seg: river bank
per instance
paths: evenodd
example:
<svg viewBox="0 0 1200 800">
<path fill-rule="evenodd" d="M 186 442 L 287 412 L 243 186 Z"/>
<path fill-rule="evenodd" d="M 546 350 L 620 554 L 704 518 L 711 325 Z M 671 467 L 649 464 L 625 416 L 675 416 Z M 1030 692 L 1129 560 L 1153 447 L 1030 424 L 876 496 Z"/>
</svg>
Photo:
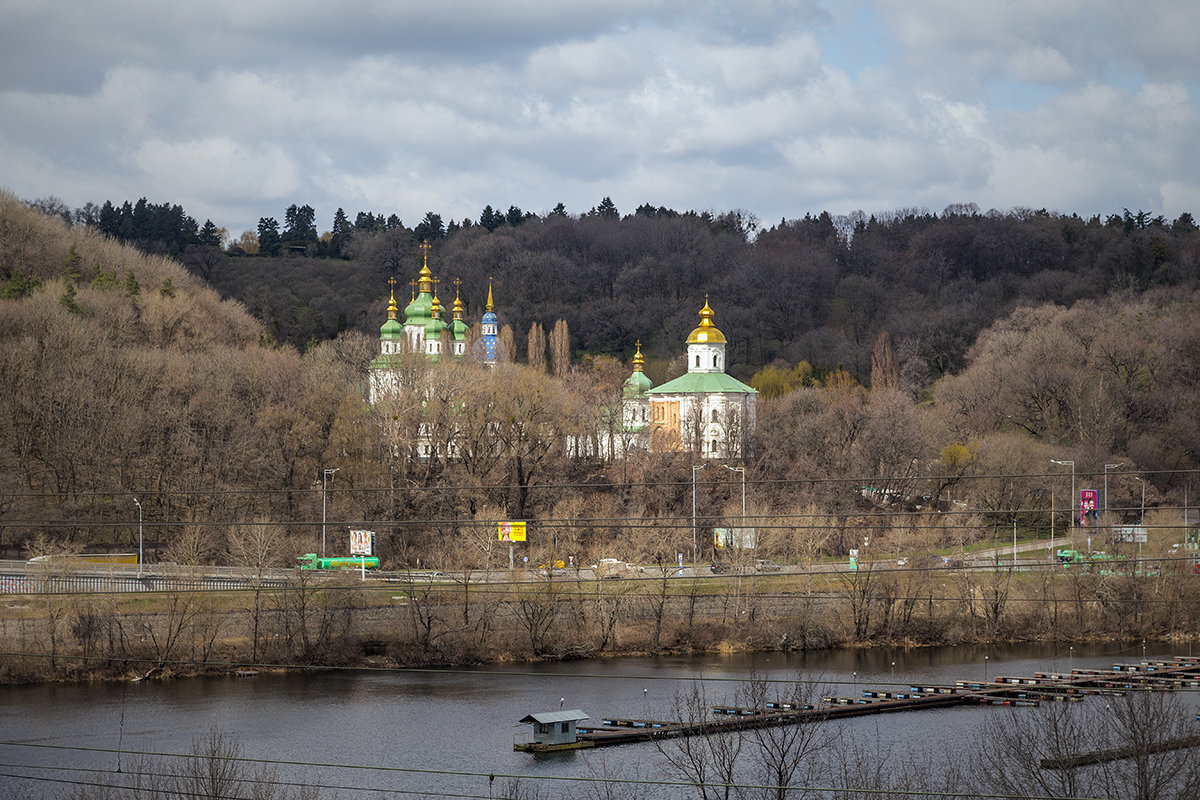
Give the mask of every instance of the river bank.
<svg viewBox="0 0 1200 800">
<path fill-rule="evenodd" d="M 289 587 L 228 592 L 181 591 L 119 595 L 18 595 L 0 599 L 0 683 L 23 683 L 143 679 L 264 669 L 442 667 L 601 658 L 743 652 L 809 652 L 845 647 L 921 647 L 1009 642 L 1191 641 L 1198 628 L 1197 580 L 1186 575 L 1105 575 L 1071 571 L 985 572 L 944 569 L 817 575 L 743 576 L 721 580 L 651 579 L 622 581 L 568 580 L 472 585 L 428 580 L 381 586 L 345 578 L 323 583 L 302 575 Z"/>
</svg>

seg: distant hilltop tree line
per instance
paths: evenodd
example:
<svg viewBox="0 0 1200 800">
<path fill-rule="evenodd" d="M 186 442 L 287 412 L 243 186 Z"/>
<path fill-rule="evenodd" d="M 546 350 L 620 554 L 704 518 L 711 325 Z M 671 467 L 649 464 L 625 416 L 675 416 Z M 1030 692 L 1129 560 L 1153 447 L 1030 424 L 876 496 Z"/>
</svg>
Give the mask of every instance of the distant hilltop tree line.
<svg viewBox="0 0 1200 800">
<path fill-rule="evenodd" d="M 347 258 L 346 245 L 355 234 L 368 236 L 391 230 L 409 230 L 418 242 L 445 238 L 479 225 L 490 233 L 503 226 L 516 227 L 530 221 L 573 218 L 560 201 L 544 217 L 511 204 L 506 211 L 486 205 L 477 220 L 469 217 L 445 222 L 441 214 L 429 210 L 415 227 L 408 229 L 398 215 L 359 210 L 352 223 L 343 208 L 337 208 L 328 231 L 318 235 L 315 209 L 310 205 L 291 204 L 285 211 L 283 225 L 274 217 L 261 217 L 255 231 L 246 231 L 234 241 L 225 229 L 207 219 L 202 226 L 178 204 L 124 201 L 119 207 L 109 199 L 99 206 L 92 202 L 73 210 L 55 196 L 28 201 L 29 207 L 61 218 L 69 224 L 85 225 L 152 254 L 165 253 L 178 256 L 189 246 L 227 247 L 231 254 L 273 256 L 288 248 L 306 249 L 310 243 L 317 246 L 306 254 L 320 258 Z M 692 218 L 720 229 L 752 235 L 760 228 L 758 218 L 745 212 L 679 211 L 645 202 L 624 218 Z M 1161 215 L 1124 209 L 1122 213 L 1091 217 L 1086 224 L 1124 231 L 1151 230 L 1192 233 L 1198 228 L 1192 213 L 1184 212 L 1171 222 Z M 926 209 L 905 209 L 889 214 L 867 216 L 860 211 L 834 217 L 823 211 L 816 219 L 830 218 L 842 235 L 849 237 L 872 224 L 886 223 L 898 218 L 920 222 L 936 222 L 940 216 Z M 976 203 L 948 204 L 940 217 L 999 217 L 1060 216 L 1045 210 L 1018 209 L 1004 212 L 993 209 L 983 214 Z M 623 217 L 610 197 L 605 196 L 601 202 L 577 218 L 590 217 L 619 221 Z"/>
<path fill-rule="evenodd" d="M 730 340 L 729 372 L 747 381 L 766 366 L 775 384 L 784 372 L 811 369 L 817 377 L 841 368 L 865 384 L 870 376 L 872 348 L 881 332 L 890 332 L 900 387 L 917 397 L 940 376 L 959 371 L 978 333 L 1019 306 L 1049 302 L 1064 306 L 1121 292 L 1192 288 L 1200 275 L 1200 230 L 1190 212 L 1171 220 L 1141 210 L 1086 218 L 1043 210 L 982 211 L 974 204 L 953 204 L 939 213 L 912 208 L 881 214 L 815 215 L 766 225 L 746 211 L 679 211 L 646 203 L 626 215 L 607 197 L 583 214 L 571 215 L 561 202 L 543 216 L 510 206 L 485 206 L 477 219 L 449 220 L 432 211 L 410 228 L 395 214 L 336 211 L 331 229 L 319 234 L 313 206 L 292 204 L 280 220 L 266 216 L 235 240 L 209 220 L 201 226 L 178 205 L 150 202 L 89 204 L 73 212 L 53 197 L 29 205 L 152 253 L 172 255 L 223 295 L 243 302 L 277 340 L 306 348 L 351 329 L 374 335 L 382 321 L 388 276 L 407 284 L 419 269 L 418 243 L 432 243 L 431 268 L 447 281 L 460 277 L 467 310 L 477 321 L 488 279 L 494 280 L 500 317 L 516 331 L 515 352 L 527 352 L 526 331 L 564 320 L 571 332 L 571 357 L 606 356 L 627 360 L 641 338 L 649 375 L 656 383 L 678 372 L 679 347 L 707 293 L 711 296 L 719 324 Z"/>
</svg>

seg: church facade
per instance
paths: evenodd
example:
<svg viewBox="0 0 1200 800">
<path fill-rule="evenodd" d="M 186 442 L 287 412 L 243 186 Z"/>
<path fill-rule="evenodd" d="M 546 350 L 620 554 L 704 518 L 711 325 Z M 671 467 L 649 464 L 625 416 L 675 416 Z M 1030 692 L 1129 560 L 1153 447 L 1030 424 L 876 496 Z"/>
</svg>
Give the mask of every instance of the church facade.
<svg viewBox="0 0 1200 800">
<path fill-rule="evenodd" d="M 740 458 L 745 456 L 745 443 L 756 424 L 758 391 L 725 373 L 726 338 L 713 322 L 714 313 L 706 298 L 704 306 L 699 313 L 700 323 L 687 337 L 687 373 L 657 387 L 646 388 L 644 395 L 647 408 L 649 448 L 653 450 L 680 450 L 692 452 L 706 458 Z"/>
<path fill-rule="evenodd" d="M 624 383 L 620 410 L 597 437 L 573 437 L 563 445 L 567 454 L 578 457 L 623 458 L 633 451 L 687 451 L 705 458 L 745 458 L 745 444 L 756 423 L 758 391 L 725 373 L 726 338 L 713 322 L 714 313 L 706 298 L 698 325 L 687 338 L 687 373 L 656 388 L 643 371 L 644 361 L 638 341 L 631 375 Z M 370 364 L 370 402 L 374 405 L 400 389 L 402 359 L 405 354 L 422 354 L 430 360 L 472 358 L 493 367 L 500 358 L 499 322 L 489 281 L 486 309 L 476 334 L 466 322 L 456 279 L 456 296 L 449 321 L 444 319 L 433 276 L 427 264 L 428 246 L 422 246 L 425 254 L 411 302 L 405 308 L 402 323 L 394 295 L 394 278 L 387 309 L 388 318 L 380 328 L 380 352 Z"/>
<path fill-rule="evenodd" d="M 410 303 L 405 307 L 403 324 L 399 318 L 399 310 L 394 296 L 395 278 L 388 279 L 391 286 L 386 320 L 380 329 L 380 353 L 370 363 L 369 398 L 372 405 L 377 405 L 386 394 L 399 392 L 401 376 L 400 366 L 404 354 L 423 354 L 434 362 L 446 356 L 456 359 L 471 357 L 488 366 L 494 366 L 500 354 L 498 318 L 494 310 L 492 287 L 489 280 L 487 303 L 478 334 L 474 336 L 464 317 L 465 309 L 459 291 L 462 281 L 454 280 L 456 295 L 449 320 L 444 319 L 444 311 L 436 291 L 436 280 L 428 266 L 429 245 L 425 243 L 421 247 L 423 254 L 422 264 Z"/>
</svg>

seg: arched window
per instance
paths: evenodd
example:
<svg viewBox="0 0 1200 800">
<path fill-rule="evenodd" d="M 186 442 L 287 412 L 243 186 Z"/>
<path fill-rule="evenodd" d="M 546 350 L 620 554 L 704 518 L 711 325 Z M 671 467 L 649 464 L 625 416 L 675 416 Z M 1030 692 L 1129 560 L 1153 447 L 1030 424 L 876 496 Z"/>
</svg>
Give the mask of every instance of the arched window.
<svg viewBox="0 0 1200 800">
<path fill-rule="evenodd" d="M 697 353 L 696 359 L 696 363 L 695 364 L 696 368 L 700 368 L 700 357 Z"/>
<path fill-rule="evenodd" d="M 713 358 L 713 368 L 717 368 L 719 367 L 718 360 L 718 355 L 714 353 Z"/>
<path fill-rule="evenodd" d="M 717 453 L 718 445 L 717 440 L 713 439 L 711 442 L 711 448 L 710 446 L 711 453 L 715 455 Z"/>
<path fill-rule="evenodd" d="M 711 412 L 711 422 L 719 422 L 718 410 L 714 408 Z"/>
</svg>

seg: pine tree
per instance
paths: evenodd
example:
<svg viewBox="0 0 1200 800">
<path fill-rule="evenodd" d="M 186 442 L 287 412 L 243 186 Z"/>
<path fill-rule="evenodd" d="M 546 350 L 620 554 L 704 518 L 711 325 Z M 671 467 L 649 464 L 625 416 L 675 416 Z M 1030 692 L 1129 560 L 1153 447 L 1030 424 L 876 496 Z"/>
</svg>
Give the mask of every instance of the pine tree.
<svg viewBox="0 0 1200 800">
<path fill-rule="evenodd" d="M 607 219 L 619 219 L 619 211 L 610 197 L 606 196 L 601 202 L 593 211 L 599 217 Z"/>
<path fill-rule="evenodd" d="M 82 277 L 80 266 L 82 258 L 77 252 L 75 245 L 71 245 L 65 263 L 65 275 L 69 282 L 77 282 Z"/>
<path fill-rule="evenodd" d="M 219 228 L 209 218 L 200 229 L 199 238 L 201 244 L 212 247 L 220 247 L 222 243 L 222 236 Z"/>
<path fill-rule="evenodd" d="M 59 301 L 60 305 L 70 313 L 83 316 L 87 313 L 76 303 L 76 290 L 73 282 L 68 281 L 64 292 Z"/>
</svg>

